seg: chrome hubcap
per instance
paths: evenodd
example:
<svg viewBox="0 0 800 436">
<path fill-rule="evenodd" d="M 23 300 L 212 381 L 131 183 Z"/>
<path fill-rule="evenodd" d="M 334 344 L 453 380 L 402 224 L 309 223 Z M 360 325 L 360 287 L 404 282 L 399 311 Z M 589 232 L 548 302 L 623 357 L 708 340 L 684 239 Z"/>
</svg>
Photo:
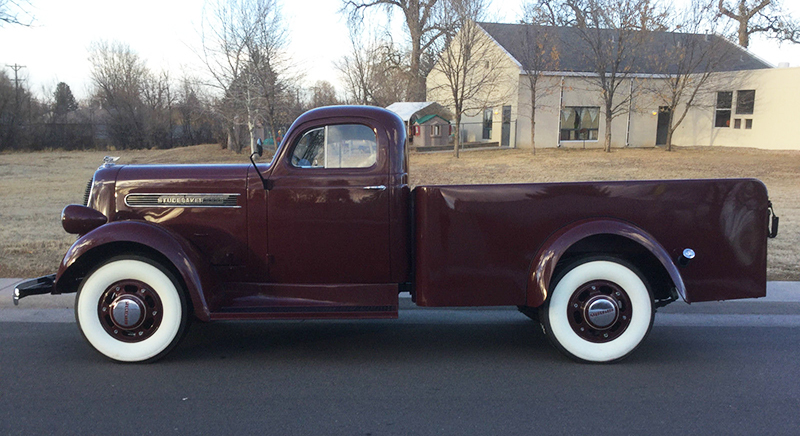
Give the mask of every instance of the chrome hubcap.
<svg viewBox="0 0 800 436">
<path fill-rule="evenodd" d="M 160 325 L 163 318 L 163 307 L 157 292 L 144 282 L 133 280 L 123 280 L 111 284 L 102 295 L 98 302 L 98 315 L 101 325 L 107 333 L 119 341 L 131 343 L 144 341 L 153 335 Z"/>
<path fill-rule="evenodd" d="M 584 317 L 585 321 L 592 327 L 598 330 L 604 330 L 610 328 L 617 320 L 619 313 L 619 308 L 614 300 L 606 296 L 595 296 L 585 303 Z"/>
<path fill-rule="evenodd" d="M 567 319 L 574 332 L 581 338 L 587 341 L 595 343 L 605 343 L 613 341 L 625 332 L 631 321 L 633 310 L 630 298 L 625 290 L 615 283 L 607 280 L 593 280 L 582 285 L 574 291 L 568 302 L 567 311 Z"/>
<path fill-rule="evenodd" d="M 124 295 L 116 298 L 110 306 L 112 322 L 118 327 L 124 329 L 135 329 L 141 324 L 144 319 L 145 304 L 142 300 L 135 296 L 129 295 Z"/>
</svg>

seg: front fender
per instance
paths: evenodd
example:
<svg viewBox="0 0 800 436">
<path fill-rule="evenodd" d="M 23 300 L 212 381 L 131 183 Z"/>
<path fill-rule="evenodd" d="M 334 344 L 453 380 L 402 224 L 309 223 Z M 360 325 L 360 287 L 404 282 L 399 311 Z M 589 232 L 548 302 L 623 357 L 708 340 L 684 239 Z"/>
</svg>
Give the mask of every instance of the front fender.
<svg viewBox="0 0 800 436">
<path fill-rule="evenodd" d="M 676 266 L 665 249 L 654 237 L 643 230 L 626 222 L 612 219 L 593 220 L 575 222 L 561 229 L 549 237 L 537 254 L 532 263 L 528 279 L 526 305 L 530 307 L 537 307 L 544 303 L 548 295 L 548 290 L 556 266 L 560 258 L 571 246 L 585 238 L 596 235 L 609 234 L 620 236 L 630 239 L 644 247 L 654 255 L 662 265 L 672 280 L 681 298 L 688 302 L 684 282 Z"/>
<path fill-rule="evenodd" d="M 75 292 L 69 285 L 85 274 L 98 263 L 121 252 L 140 249 L 156 251 L 170 262 L 184 283 L 191 299 L 196 317 L 204 321 L 210 320 L 210 313 L 206 293 L 216 288 L 216 281 L 210 272 L 210 266 L 191 244 L 183 238 L 166 228 L 154 224 L 138 221 L 116 221 L 99 227 L 82 236 L 69 248 L 60 265 L 56 276 L 55 293 Z"/>
</svg>

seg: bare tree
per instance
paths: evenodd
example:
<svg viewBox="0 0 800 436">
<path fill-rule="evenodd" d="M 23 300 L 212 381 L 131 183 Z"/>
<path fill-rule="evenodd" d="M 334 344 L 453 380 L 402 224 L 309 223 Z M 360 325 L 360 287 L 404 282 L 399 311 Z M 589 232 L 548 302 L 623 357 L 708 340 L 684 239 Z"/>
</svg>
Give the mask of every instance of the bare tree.
<svg viewBox="0 0 800 436">
<path fill-rule="evenodd" d="M 522 45 L 518 61 L 522 64 L 531 96 L 527 102 L 519 101 L 520 110 L 526 105 L 530 108 L 529 116 L 531 125 L 530 136 L 532 154 L 536 154 L 535 135 L 535 124 L 536 110 L 541 106 L 540 102 L 542 98 L 550 95 L 559 88 L 546 84 L 544 73 L 558 70 L 560 54 L 558 46 L 557 28 L 539 25 L 533 11 L 525 11 L 525 24 Z"/>
<path fill-rule="evenodd" d="M 364 35 L 351 31 L 352 52 L 334 64 L 344 80 L 348 100 L 356 104 L 372 105 L 384 107 L 395 102 L 408 100 L 408 75 L 400 60 L 403 56 L 395 48 L 390 41 L 382 41 L 376 38 L 371 39 L 367 43 Z"/>
<path fill-rule="evenodd" d="M 458 158 L 461 145 L 460 131 L 461 117 L 468 111 L 475 111 L 493 106 L 506 99 L 508 88 L 500 71 L 509 60 L 488 35 L 477 23 L 485 17 L 487 4 L 486 0 L 450 0 L 448 8 L 454 15 L 453 21 L 457 23 L 458 33 L 447 41 L 447 45 L 441 52 L 432 74 L 434 82 L 428 93 L 434 100 L 442 102 L 454 109 L 456 127 L 454 147 L 454 156 Z"/>
<path fill-rule="evenodd" d="M 764 33 L 771 38 L 800 44 L 800 22 L 792 17 L 783 7 L 779 0 L 718 0 L 718 12 L 736 22 L 738 41 L 740 46 L 748 48 L 750 36 L 757 33 Z"/>
<path fill-rule="evenodd" d="M 682 32 L 660 32 L 650 37 L 660 39 L 664 50 L 656 55 L 657 69 L 664 72 L 662 80 L 653 80 L 648 88 L 659 103 L 665 107 L 668 121 L 665 150 L 671 152 L 673 134 L 682 123 L 690 110 L 698 105 L 701 96 L 709 92 L 713 81 L 714 73 L 719 70 L 736 49 L 726 40 L 713 32 L 718 29 L 718 21 L 712 12 L 713 1 L 693 0 L 684 10 L 674 26 Z M 702 36 L 702 31 L 713 31 Z"/>
<path fill-rule="evenodd" d="M 33 16 L 29 11 L 31 5 L 28 0 L 0 0 L 0 26 L 6 23 L 11 24 L 15 24 L 25 26 L 30 26 L 33 21 Z"/>
<path fill-rule="evenodd" d="M 436 54 L 437 41 L 453 28 L 445 19 L 448 15 L 444 13 L 444 4 L 446 0 L 343 0 L 343 10 L 349 13 L 351 24 L 363 22 L 365 11 L 372 8 L 384 8 L 388 15 L 397 7 L 403 14 L 410 40 L 409 71 L 411 78 L 408 84 L 407 93 L 411 101 L 424 101 L 426 90 L 426 78 L 432 67 Z"/>
<path fill-rule="evenodd" d="M 128 45 L 118 42 L 99 41 L 91 44 L 89 60 L 92 65 L 91 76 L 96 96 L 109 116 L 109 134 L 115 145 L 122 148 L 142 148 L 148 145 L 144 116 L 145 110 L 141 95 L 149 72 L 141 58 Z"/>
<path fill-rule="evenodd" d="M 337 96 L 336 90 L 330 82 L 322 80 L 318 80 L 311 88 L 311 101 L 310 103 L 312 108 L 341 104 Z"/>
<path fill-rule="evenodd" d="M 603 112 L 605 119 L 605 129 L 604 150 L 610 153 L 612 135 L 611 126 L 613 119 L 628 112 L 636 89 L 631 84 L 629 92 L 625 92 L 623 85 L 630 83 L 636 73 L 634 66 L 638 58 L 642 57 L 641 48 L 648 37 L 648 31 L 662 30 L 666 28 L 667 13 L 657 0 L 540 0 L 538 4 L 544 4 L 542 18 L 558 25 L 573 26 L 577 29 L 586 63 L 591 66 L 592 72 L 586 79 L 589 84 L 598 89 L 603 103 Z"/>
<path fill-rule="evenodd" d="M 141 97 L 145 108 L 144 117 L 144 127 L 151 145 L 160 148 L 172 148 L 173 144 L 173 129 L 175 122 L 173 115 L 173 110 L 177 102 L 177 94 L 174 90 L 168 71 L 163 71 L 157 75 L 148 71 L 144 79 L 141 92 Z"/>
<path fill-rule="evenodd" d="M 287 88 L 284 76 L 288 67 L 282 54 L 287 42 L 287 33 L 282 20 L 279 8 L 275 0 L 218 0 L 212 7 L 210 13 L 205 14 L 201 29 L 201 36 L 203 47 L 202 58 L 213 79 L 213 85 L 222 95 L 218 105 L 219 113 L 227 125 L 229 147 L 240 152 L 235 132 L 237 125 L 246 125 L 249 133 L 249 144 L 252 152 L 256 147 L 256 129 L 260 123 L 268 124 L 274 138 L 277 134 L 277 127 L 281 114 L 280 100 Z"/>
<path fill-rule="evenodd" d="M 183 77 L 179 84 L 176 106 L 177 118 L 181 131 L 182 145 L 206 143 L 213 141 L 213 135 L 214 131 L 212 115 L 210 109 L 212 105 L 208 96 L 204 94 L 204 89 L 201 85 L 200 81 L 187 77 Z"/>
</svg>

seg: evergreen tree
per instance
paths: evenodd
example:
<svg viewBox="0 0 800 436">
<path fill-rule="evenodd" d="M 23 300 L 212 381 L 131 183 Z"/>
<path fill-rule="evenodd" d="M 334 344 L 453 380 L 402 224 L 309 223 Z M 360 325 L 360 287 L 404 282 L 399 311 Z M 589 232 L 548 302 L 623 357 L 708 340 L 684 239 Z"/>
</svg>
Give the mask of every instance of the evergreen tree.
<svg viewBox="0 0 800 436">
<path fill-rule="evenodd" d="M 54 92 L 54 98 L 55 102 L 53 110 L 54 114 L 57 119 L 63 119 L 66 115 L 68 113 L 77 109 L 78 105 L 73 95 L 69 86 L 63 82 L 58 83 Z"/>
</svg>

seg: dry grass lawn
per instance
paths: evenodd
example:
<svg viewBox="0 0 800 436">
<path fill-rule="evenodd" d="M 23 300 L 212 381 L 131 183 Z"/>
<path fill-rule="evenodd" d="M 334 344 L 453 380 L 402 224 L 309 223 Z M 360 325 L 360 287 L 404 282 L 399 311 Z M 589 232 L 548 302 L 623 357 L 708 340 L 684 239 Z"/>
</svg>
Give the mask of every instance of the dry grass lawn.
<svg viewBox="0 0 800 436">
<path fill-rule="evenodd" d="M 769 280 L 800 280 L 800 151 L 774 151 L 705 147 L 700 148 L 680 148 L 671 154 L 658 149 L 627 149 L 606 153 L 599 150 L 573 150 L 553 149 L 539 150 L 535 156 L 528 151 L 516 150 L 468 151 L 456 160 L 449 152 L 429 154 L 411 154 L 411 184 L 458 184 L 573 181 L 594 180 L 754 177 L 764 181 L 781 222 L 778 238 L 769 241 Z M 213 144 L 168 150 L 107 152 L 53 152 L 0 154 L 0 277 L 31 277 L 55 272 L 62 256 L 75 238 L 62 230 L 59 219 L 61 209 L 68 203 L 82 203 L 85 185 L 106 154 L 121 155 L 120 163 L 226 163 L 247 162 L 247 156 L 233 154 Z"/>
</svg>

